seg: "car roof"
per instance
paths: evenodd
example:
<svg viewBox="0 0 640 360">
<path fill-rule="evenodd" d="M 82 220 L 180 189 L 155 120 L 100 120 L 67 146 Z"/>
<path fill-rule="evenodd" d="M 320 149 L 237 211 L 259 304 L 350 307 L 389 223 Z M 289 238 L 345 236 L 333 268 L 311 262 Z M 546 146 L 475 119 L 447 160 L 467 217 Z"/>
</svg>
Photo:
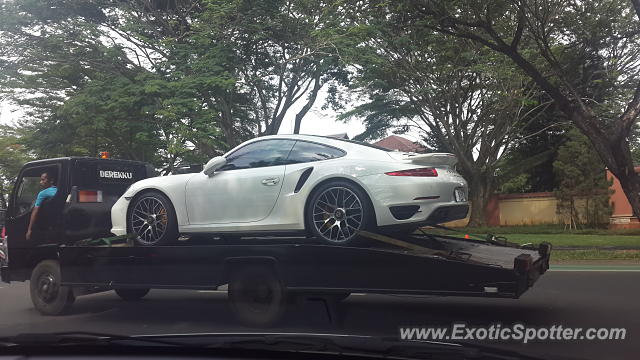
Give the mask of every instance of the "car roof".
<svg viewBox="0 0 640 360">
<path fill-rule="evenodd" d="M 356 150 L 363 151 L 368 148 L 372 151 L 377 152 L 383 151 L 384 152 L 389 152 L 390 150 L 370 144 L 362 142 L 326 136 L 302 134 L 279 134 L 277 135 L 273 135 L 265 136 L 254 139 L 256 141 L 268 139 L 287 139 L 302 140 L 319 143 L 341 148 L 347 151 L 352 150 Z"/>
</svg>

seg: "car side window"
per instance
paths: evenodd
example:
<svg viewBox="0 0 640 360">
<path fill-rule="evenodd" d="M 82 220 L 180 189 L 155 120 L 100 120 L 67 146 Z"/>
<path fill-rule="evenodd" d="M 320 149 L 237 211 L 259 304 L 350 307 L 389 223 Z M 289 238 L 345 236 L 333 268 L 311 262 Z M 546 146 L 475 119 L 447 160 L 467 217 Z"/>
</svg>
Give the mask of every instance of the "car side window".
<svg viewBox="0 0 640 360">
<path fill-rule="evenodd" d="M 287 160 L 288 164 L 297 163 L 302 163 L 338 158 L 343 156 L 347 153 L 342 150 L 328 146 L 304 141 L 297 141 Z"/>
<path fill-rule="evenodd" d="M 23 177 L 21 182 L 19 186 L 19 190 L 17 196 L 17 216 L 23 215 L 31 210 L 38 194 L 41 189 L 39 184 L 40 176 L 27 176 Z"/>
<path fill-rule="evenodd" d="M 227 156 L 227 163 L 220 170 L 230 170 L 254 168 L 280 165 L 284 165 L 289 154 L 295 142 L 294 140 L 288 140 L 282 139 L 280 140 L 268 140 L 253 142 L 241 148 Z"/>
</svg>

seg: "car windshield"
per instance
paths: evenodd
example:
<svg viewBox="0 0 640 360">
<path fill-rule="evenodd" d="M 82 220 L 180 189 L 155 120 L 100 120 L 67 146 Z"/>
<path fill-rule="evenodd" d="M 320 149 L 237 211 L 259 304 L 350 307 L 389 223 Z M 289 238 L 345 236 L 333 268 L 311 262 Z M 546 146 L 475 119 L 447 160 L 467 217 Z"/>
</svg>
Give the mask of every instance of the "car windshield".
<svg viewBox="0 0 640 360">
<path fill-rule="evenodd" d="M 23 356 L 40 351 L 64 357 L 85 345 L 95 357 L 114 350 L 154 356 L 153 346 L 198 348 L 204 356 L 253 356 L 322 357 L 455 358 L 633 359 L 638 358 L 640 253 L 640 0 L 561 1 L 341 0 L 149 0 L 127 1 L 69 0 L 1 0 L 0 13 L 0 354 Z"/>
</svg>

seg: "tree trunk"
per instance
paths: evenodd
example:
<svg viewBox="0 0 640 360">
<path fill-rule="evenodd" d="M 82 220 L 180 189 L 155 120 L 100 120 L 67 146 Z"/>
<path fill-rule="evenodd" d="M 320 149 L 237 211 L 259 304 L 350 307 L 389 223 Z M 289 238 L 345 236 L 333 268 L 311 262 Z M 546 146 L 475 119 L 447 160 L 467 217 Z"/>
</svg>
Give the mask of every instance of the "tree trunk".
<svg viewBox="0 0 640 360">
<path fill-rule="evenodd" d="M 301 111 L 296 114 L 294 127 L 293 134 L 299 134 L 300 132 L 301 122 L 304 117 L 316 101 L 317 95 L 321 87 L 320 76 L 319 72 L 317 72 L 314 79 L 314 87 L 312 90 L 308 100 L 301 110 Z"/>
<path fill-rule="evenodd" d="M 469 184 L 469 192 L 471 203 L 471 211 L 469 223 L 469 226 L 475 227 L 480 226 L 486 226 L 487 224 L 485 212 L 490 197 L 493 193 L 493 180 L 490 175 L 482 174 L 473 175 Z"/>
<path fill-rule="evenodd" d="M 634 172 L 629 173 L 624 171 L 618 174 L 614 173 L 619 181 L 628 201 L 630 204 L 634 214 L 637 218 L 640 213 L 640 177 Z"/>
<path fill-rule="evenodd" d="M 219 125 L 222 131 L 227 145 L 230 149 L 236 146 L 238 142 L 235 136 L 233 126 L 233 115 L 229 103 L 224 99 L 220 97 L 219 101 L 221 109 L 221 116 Z M 204 98 L 210 108 L 214 109 L 214 103 L 208 98 Z"/>
<path fill-rule="evenodd" d="M 559 88 L 553 85 L 530 63 L 521 56 L 517 51 L 503 44 L 501 48 L 495 49 L 511 57 L 513 61 L 533 79 L 548 95 L 552 97 L 560 109 L 584 135 L 588 137 L 601 159 L 607 167 L 619 180 L 626 197 L 632 208 L 634 216 L 640 217 L 640 177 L 635 173 L 629 145 L 627 138 L 630 132 L 623 128 L 615 134 L 610 134 L 599 127 L 603 119 L 598 119 L 589 109 L 585 110 L 574 104 L 561 92 Z"/>
<path fill-rule="evenodd" d="M 585 131 L 579 127 L 590 140 L 596 149 L 601 159 L 614 176 L 619 180 L 623 191 L 632 209 L 634 216 L 640 217 L 640 177 L 635 171 L 628 141 L 624 138 L 620 140 L 610 139 L 603 136 L 595 136 L 587 130 L 590 128 L 583 123 L 590 124 L 583 119 L 582 127 L 588 129 Z"/>
</svg>

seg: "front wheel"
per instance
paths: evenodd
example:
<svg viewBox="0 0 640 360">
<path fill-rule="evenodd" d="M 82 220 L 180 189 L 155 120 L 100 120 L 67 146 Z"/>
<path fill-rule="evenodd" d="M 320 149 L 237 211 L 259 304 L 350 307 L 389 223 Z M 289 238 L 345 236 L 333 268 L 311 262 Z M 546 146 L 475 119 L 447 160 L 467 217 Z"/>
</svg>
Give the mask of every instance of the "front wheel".
<svg viewBox="0 0 640 360">
<path fill-rule="evenodd" d="M 375 220 L 373 208 L 363 190 L 348 181 L 340 180 L 334 180 L 322 185 L 313 192 L 306 213 L 307 225 L 315 237 L 328 244 L 337 245 L 353 245 L 359 240 L 358 232 L 362 230 L 370 230 L 374 225 Z"/>
<path fill-rule="evenodd" d="M 128 225 L 130 232 L 137 234 L 136 239 L 136 244 L 144 246 L 150 246 L 167 245 L 177 241 L 178 235 L 178 229 L 176 215 L 170 200 L 164 195 L 158 192 L 147 192 L 135 198 L 130 208 L 128 215 Z"/>
<path fill-rule="evenodd" d="M 54 260 L 46 260 L 39 263 L 32 272 L 30 280 L 30 294 L 33 305 L 42 315 L 58 315 L 63 314 L 69 310 L 76 299 L 71 288 L 66 286 L 61 286 L 61 275 L 59 263 Z"/>
</svg>

